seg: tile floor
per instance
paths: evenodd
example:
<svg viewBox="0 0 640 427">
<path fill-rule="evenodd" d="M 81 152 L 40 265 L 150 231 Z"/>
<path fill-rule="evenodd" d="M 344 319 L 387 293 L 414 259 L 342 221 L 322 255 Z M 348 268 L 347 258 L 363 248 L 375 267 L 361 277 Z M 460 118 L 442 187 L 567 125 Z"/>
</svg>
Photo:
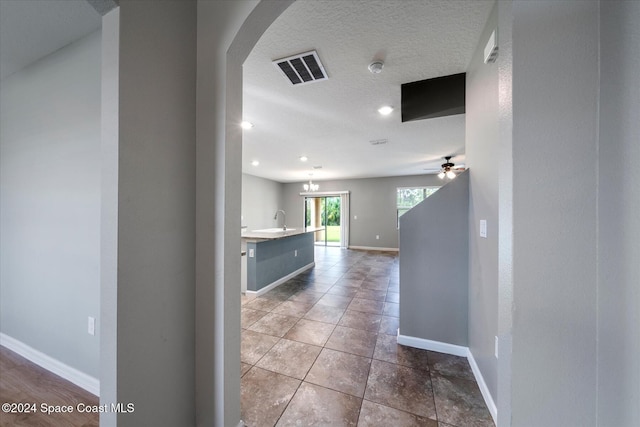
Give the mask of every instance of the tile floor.
<svg viewBox="0 0 640 427">
<path fill-rule="evenodd" d="M 242 418 L 248 427 L 290 426 L 376 426 L 481 427 L 494 425 L 466 359 L 459 357 L 397 345 L 396 339 L 399 311 L 398 257 L 396 253 L 358 251 L 316 247 L 316 267 L 257 298 L 242 296 L 241 393 Z"/>
</svg>

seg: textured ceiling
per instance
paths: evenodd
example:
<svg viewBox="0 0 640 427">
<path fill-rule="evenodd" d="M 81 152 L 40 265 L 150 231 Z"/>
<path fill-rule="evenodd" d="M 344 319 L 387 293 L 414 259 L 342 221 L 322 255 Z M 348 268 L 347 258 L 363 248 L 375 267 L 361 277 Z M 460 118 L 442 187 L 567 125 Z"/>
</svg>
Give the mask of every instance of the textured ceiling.
<svg viewBox="0 0 640 427">
<path fill-rule="evenodd" d="M 417 174 L 438 168 L 444 155 L 458 154 L 454 162 L 464 162 L 464 115 L 404 123 L 400 122 L 400 84 L 465 71 L 494 0 L 327 0 L 297 0 L 267 31 L 244 64 L 244 117 L 255 124 L 254 128 L 244 132 L 243 153 L 243 168 L 245 172 L 283 182 L 306 180 L 313 171 L 313 180 Z M 0 78 L 4 78 L 27 65 L 100 28 L 101 17 L 86 0 L 0 0 Z M 276 59 L 316 49 L 329 76 L 329 80 L 295 87 L 290 85 L 271 62 Z M 372 75 L 366 67 L 374 59 L 384 59 L 385 66 L 382 74 Z M 389 117 L 380 116 L 376 111 L 384 103 L 397 108 Z M 373 146 L 368 141 L 387 138 L 388 144 Z M 306 164 L 298 161 L 302 154 L 310 158 Z M 258 167 L 250 166 L 253 160 L 261 161 Z M 312 170 L 313 165 L 322 165 L 322 169 Z"/>
<path fill-rule="evenodd" d="M 461 154 L 453 159 L 459 163 L 464 161 L 464 115 L 402 123 L 400 117 L 400 84 L 466 71 L 493 3 L 489 1 L 339 0 L 298 0 L 266 31 L 244 64 L 244 118 L 256 126 L 243 132 L 243 172 L 283 182 L 305 181 L 313 171 L 313 180 L 421 174 L 440 166 L 444 155 Z M 329 80 L 293 87 L 272 63 L 274 59 L 316 49 L 329 76 Z M 384 59 L 385 65 L 382 73 L 374 75 L 366 68 L 374 59 Z M 390 116 L 383 117 L 376 110 L 386 103 L 396 108 Z M 388 144 L 373 146 L 368 141 L 388 138 Z M 310 159 L 305 164 L 298 159 L 304 155 Z M 321 170 L 312 170 L 312 165 L 323 165 Z M 259 167 L 251 166 L 252 160 L 259 160 Z"/>
<path fill-rule="evenodd" d="M 101 16 L 86 0 L 0 0 L 0 80 L 4 78 L 37 60 L 97 30 L 101 25 Z"/>
</svg>

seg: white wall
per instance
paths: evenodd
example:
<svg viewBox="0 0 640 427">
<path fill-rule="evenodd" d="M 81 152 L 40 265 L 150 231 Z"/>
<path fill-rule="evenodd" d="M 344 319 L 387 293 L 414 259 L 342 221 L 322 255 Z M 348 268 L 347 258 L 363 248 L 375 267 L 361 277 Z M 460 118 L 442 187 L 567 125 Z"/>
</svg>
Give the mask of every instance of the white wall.
<svg viewBox="0 0 640 427">
<path fill-rule="evenodd" d="M 640 2 L 602 1 L 600 6 L 601 51 L 600 78 L 600 109 L 598 205 L 599 220 L 598 321 L 598 425 L 640 426 L 640 287 L 640 184 L 640 85 L 638 79 L 640 73 Z"/>
<path fill-rule="evenodd" d="M 279 213 L 277 221 L 273 219 L 276 212 L 280 209 L 284 209 L 283 202 L 283 184 L 275 181 L 254 176 L 247 174 L 242 174 L 242 225 L 246 225 L 248 230 L 252 230 L 282 226 L 283 217 Z M 292 217 L 287 216 L 288 225 Z"/>
<path fill-rule="evenodd" d="M 466 115 L 465 144 L 466 164 L 470 168 L 469 241 L 469 347 L 480 370 L 494 401 L 497 402 L 497 360 L 494 354 L 494 337 L 498 335 L 498 169 L 499 143 L 498 63 L 484 64 L 484 48 L 492 31 L 498 30 L 498 7 L 496 3 L 489 17 L 467 72 L 466 91 Z M 479 237 L 479 220 L 487 220 L 487 238 Z"/>
<path fill-rule="evenodd" d="M 39 351 L 95 378 L 99 377 L 100 177 L 100 91 L 101 37 L 98 31 L 70 45 L 10 76 L 0 82 L 0 257 L 0 322 L 1 332 L 30 346 Z M 87 333 L 87 316 L 97 318 L 96 337 Z"/>
</svg>

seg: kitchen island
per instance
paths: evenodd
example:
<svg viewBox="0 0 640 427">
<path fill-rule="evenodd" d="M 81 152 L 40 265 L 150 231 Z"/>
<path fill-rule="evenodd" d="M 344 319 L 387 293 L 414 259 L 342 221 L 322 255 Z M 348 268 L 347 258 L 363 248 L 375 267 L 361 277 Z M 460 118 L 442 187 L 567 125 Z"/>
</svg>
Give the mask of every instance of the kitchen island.
<svg viewBox="0 0 640 427">
<path fill-rule="evenodd" d="M 324 230 L 324 227 L 308 227 L 293 229 L 268 229 L 248 231 L 242 233 L 242 249 L 246 251 L 246 277 L 246 286 L 242 283 L 242 291 L 248 294 L 261 295 L 314 266 L 314 237 L 313 233 Z"/>
</svg>

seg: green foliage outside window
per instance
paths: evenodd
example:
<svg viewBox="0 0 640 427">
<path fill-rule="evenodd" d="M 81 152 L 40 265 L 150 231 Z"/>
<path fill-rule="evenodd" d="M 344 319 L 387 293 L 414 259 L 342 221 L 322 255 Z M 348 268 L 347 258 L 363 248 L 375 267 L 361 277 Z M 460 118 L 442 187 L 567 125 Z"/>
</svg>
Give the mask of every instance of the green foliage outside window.
<svg viewBox="0 0 640 427">
<path fill-rule="evenodd" d="M 397 210 L 398 228 L 399 226 L 399 218 L 410 209 L 437 191 L 441 187 L 416 187 L 414 188 L 397 188 Z"/>
<path fill-rule="evenodd" d="M 340 198 L 336 197 L 328 197 L 326 200 L 326 209 L 322 213 L 322 223 L 328 226 L 340 226 Z M 324 221 L 326 216 L 326 222 Z"/>
</svg>

